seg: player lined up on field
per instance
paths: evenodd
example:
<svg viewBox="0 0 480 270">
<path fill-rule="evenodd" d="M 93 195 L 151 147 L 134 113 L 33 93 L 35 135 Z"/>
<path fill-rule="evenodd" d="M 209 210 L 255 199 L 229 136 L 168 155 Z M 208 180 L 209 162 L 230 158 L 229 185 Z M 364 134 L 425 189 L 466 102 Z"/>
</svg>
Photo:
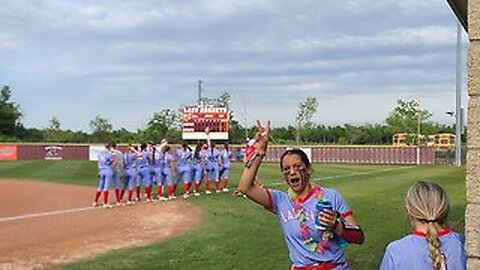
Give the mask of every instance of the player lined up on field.
<svg viewBox="0 0 480 270">
<path fill-rule="evenodd" d="M 101 195 L 103 192 L 103 207 L 108 208 L 112 207 L 109 203 L 109 189 L 112 181 L 114 188 L 116 205 L 122 205 L 126 194 L 126 204 L 130 205 L 142 200 L 141 187 L 143 186 L 144 196 L 147 203 L 153 202 L 153 193 L 156 192 L 156 198 L 161 201 L 176 199 L 175 193 L 179 185 L 183 184 L 183 198 L 189 198 L 193 182 L 193 196 L 200 196 L 201 183 L 205 183 L 204 194 L 212 194 L 211 188 L 213 180 L 216 193 L 229 191 L 228 180 L 230 172 L 230 162 L 233 155 L 226 141 L 221 149 L 217 149 L 214 144 L 209 141 L 197 144 L 193 150 L 185 141 L 172 155 L 171 147 L 164 138 L 158 146 L 154 142 L 143 143 L 138 147 L 130 144 L 123 152 L 117 148 L 116 143 L 108 143 L 98 155 L 98 183 L 93 206 L 97 206 Z"/>
</svg>

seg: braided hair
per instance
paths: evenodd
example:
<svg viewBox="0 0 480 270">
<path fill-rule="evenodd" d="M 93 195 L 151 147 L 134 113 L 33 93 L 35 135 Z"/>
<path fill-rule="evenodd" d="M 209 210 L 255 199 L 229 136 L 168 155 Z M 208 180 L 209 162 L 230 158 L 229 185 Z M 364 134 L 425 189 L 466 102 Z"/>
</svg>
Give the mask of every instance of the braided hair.
<svg viewBox="0 0 480 270">
<path fill-rule="evenodd" d="M 445 224 L 448 216 L 450 205 L 446 192 L 437 184 L 433 182 L 424 181 L 420 181 L 411 186 L 407 193 L 405 200 L 406 209 L 410 217 L 422 223 L 427 225 L 426 236 L 431 259 L 435 270 L 439 270 L 444 263 L 445 263 L 441 253 L 441 243 L 438 237 L 438 232 Z"/>
<path fill-rule="evenodd" d="M 194 154 L 194 158 L 197 159 L 199 158 L 199 154 L 202 147 L 202 143 L 198 143 L 196 147 L 195 148 Z"/>
</svg>

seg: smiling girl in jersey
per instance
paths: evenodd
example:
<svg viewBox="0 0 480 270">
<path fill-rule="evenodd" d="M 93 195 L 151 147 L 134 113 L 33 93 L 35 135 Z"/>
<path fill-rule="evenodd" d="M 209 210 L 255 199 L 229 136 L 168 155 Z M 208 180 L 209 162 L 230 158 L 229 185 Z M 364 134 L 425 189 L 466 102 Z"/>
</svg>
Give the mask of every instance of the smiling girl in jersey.
<svg viewBox="0 0 480 270">
<path fill-rule="evenodd" d="M 263 206 L 276 215 L 282 229 L 292 263 L 292 270 L 351 269 L 344 258 L 343 247 L 348 243 L 362 244 L 364 240 L 363 232 L 354 217 L 351 209 L 341 195 L 334 190 L 322 187 L 309 181 L 313 171 L 306 154 L 299 149 L 288 150 L 281 156 L 280 167 L 284 178 L 289 187 L 289 192 L 263 188 L 253 183 L 266 152 L 270 130 L 270 121 L 264 128 L 259 121 L 255 138 L 255 151 L 247 161 L 239 183 L 239 190 L 253 201 Z M 316 205 L 320 202 L 329 202 L 331 210 L 317 210 Z"/>
</svg>

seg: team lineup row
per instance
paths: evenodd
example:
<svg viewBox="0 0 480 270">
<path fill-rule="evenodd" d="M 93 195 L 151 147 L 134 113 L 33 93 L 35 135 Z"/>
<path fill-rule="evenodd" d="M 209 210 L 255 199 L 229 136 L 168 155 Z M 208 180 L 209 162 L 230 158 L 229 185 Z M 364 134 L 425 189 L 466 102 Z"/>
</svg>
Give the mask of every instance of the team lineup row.
<svg viewBox="0 0 480 270">
<path fill-rule="evenodd" d="M 160 145 L 151 142 L 147 144 L 143 143 L 138 148 L 130 144 L 124 152 L 118 150 L 115 143 L 106 144 L 105 149 L 98 154 L 98 184 L 93 205 L 97 207 L 99 198 L 103 192 L 103 207 L 108 208 L 112 207 L 109 203 L 109 189 L 112 182 L 115 190 L 115 201 L 117 205 L 122 205 L 123 197 L 127 191 L 126 205 L 134 204 L 134 200 L 141 201 L 141 187 L 144 186 L 145 200 L 149 203 L 153 202 L 152 190 L 155 185 L 157 189 L 157 200 L 162 201 L 175 199 L 175 192 L 183 179 L 183 197 L 188 199 L 193 182 L 193 195 L 200 196 L 200 185 L 205 182 L 204 194 L 212 194 L 211 184 L 214 180 L 215 193 L 229 192 L 228 181 L 230 172 L 232 153 L 228 147 L 228 143 L 224 143 L 222 149 L 217 149 L 213 143 L 199 143 L 193 150 L 185 143 L 172 154 L 171 147 L 163 139 Z"/>
</svg>

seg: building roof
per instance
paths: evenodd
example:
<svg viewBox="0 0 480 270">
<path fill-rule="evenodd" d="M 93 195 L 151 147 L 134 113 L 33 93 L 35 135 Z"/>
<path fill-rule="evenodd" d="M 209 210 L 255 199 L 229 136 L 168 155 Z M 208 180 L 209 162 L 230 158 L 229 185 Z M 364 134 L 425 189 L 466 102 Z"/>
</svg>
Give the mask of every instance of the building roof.
<svg viewBox="0 0 480 270">
<path fill-rule="evenodd" d="M 447 0 L 448 3 L 465 30 L 468 34 L 468 0 Z"/>
</svg>

